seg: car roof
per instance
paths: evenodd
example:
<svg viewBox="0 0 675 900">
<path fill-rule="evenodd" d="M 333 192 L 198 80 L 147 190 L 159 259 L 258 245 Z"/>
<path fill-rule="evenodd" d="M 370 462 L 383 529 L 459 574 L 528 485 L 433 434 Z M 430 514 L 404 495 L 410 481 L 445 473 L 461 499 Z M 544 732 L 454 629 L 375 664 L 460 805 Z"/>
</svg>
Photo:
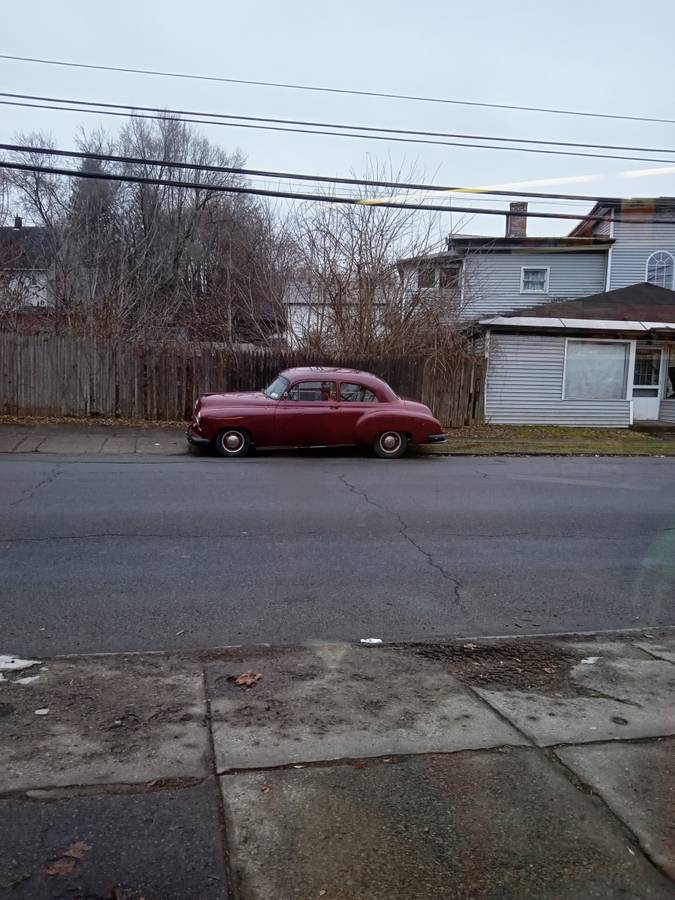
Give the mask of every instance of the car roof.
<svg viewBox="0 0 675 900">
<path fill-rule="evenodd" d="M 393 393 L 388 384 L 373 374 L 355 369 L 339 367 L 295 367 L 284 370 L 281 374 L 290 380 L 303 376 L 309 380 L 322 380 L 330 377 L 342 381 L 355 380 L 367 387 L 373 387 Z"/>
</svg>

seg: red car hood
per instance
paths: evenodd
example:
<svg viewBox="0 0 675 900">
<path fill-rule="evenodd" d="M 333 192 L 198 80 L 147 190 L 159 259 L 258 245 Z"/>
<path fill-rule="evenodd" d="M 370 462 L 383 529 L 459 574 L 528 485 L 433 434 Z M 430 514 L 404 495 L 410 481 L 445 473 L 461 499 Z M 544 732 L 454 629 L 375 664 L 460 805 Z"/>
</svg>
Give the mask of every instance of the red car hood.
<svg viewBox="0 0 675 900">
<path fill-rule="evenodd" d="M 199 401 L 199 408 L 203 410 L 209 408 L 221 408 L 225 406 L 268 404 L 272 402 L 262 391 L 251 391 L 249 392 L 234 392 L 205 394 L 200 396 Z"/>
</svg>

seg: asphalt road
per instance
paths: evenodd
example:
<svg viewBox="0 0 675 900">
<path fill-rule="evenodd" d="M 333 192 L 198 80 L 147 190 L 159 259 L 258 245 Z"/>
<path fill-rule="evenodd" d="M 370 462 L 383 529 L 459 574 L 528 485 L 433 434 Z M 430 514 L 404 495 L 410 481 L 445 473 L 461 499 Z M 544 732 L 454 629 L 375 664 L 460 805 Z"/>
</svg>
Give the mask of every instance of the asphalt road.
<svg viewBox="0 0 675 900">
<path fill-rule="evenodd" d="M 138 457 L 107 459 L 44 455 L 0 457 L 0 651 L 39 656 L 64 653 L 213 647 L 230 644 L 380 637 L 386 640 L 655 626 L 675 623 L 675 461 L 666 459 L 460 458 L 437 457 L 382 461 L 353 453 L 262 454 L 238 461 L 207 457 Z"/>
</svg>

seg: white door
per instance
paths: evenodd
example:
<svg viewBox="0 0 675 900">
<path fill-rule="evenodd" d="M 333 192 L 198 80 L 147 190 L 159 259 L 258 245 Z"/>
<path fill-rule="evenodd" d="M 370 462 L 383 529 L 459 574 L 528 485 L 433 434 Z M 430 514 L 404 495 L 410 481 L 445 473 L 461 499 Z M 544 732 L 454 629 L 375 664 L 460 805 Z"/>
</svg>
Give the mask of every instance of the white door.
<svg viewBox="0 0 675 900">
<path fill-rule="evenodd" d="M 633 401 L 633 421 L 655 421 L 659 418 L 662 349 L 658 348 L 637 346 L 636 350 L 634 370 L 632 395 Z"/>
</svg>

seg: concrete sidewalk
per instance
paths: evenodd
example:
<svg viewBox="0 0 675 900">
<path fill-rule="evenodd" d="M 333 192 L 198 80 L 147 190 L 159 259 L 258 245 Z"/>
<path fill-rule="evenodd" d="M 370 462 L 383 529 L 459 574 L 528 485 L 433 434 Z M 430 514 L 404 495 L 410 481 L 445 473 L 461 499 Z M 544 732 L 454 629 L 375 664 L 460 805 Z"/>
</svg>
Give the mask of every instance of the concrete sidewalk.
<svg viewBox="0 0 675 900">
<path fill-rule="evenodd" d="M 151 900 L 230 898 L 249 900 L 414 900 L 418 898 L 663 898 L 675 896 L 675 630 L 630 635 L 398 645 L 320 644 L 295 648 L 235 648 L 191 654 L 114 655 L 43 660 L 0 659 L 0 897 L 33 899 L 63 897 Z"/>
<path fill-rule="evenodd" d="M 161 425 L 101 424 L 94 419 L 54 423 L 31 423 L 29 419 L 19 425 L 0 420 L 0 453 L 30 453 L 113 456 L 135 454 L 184 455 L 190 452 L 185 437 L 187 423 Z M 411 446 L 410 452 L 422 456 L 523 456 L 595 456 L 658 457 L 675 456 L 675 434 L 665 431 L 655 436 L 626 429 L 585 429 L 559 429 L 564 431 L 592 432 L 588 435 L 573 437 L 566 434 L 528 437 L 522 434 L 529 428 L 513 426 L 518 435 L 480 438 L 465 435 L 465 431 L 478 429 L 449 429 L 447 443 Z M 534 426 L 529 429 L 535 432 L 542 430 Z"/>
<path fill-rule="evenodd" d="M 0 453 L 47 453 L 80 455 L 99 454 L 105 456 L 137 454 L 183 455 L 189 452 L 185 436 L 186 426 L 141 427 L 108 425 L 58 424 L 12 425 L 0 423 Z"/>
</svg>

